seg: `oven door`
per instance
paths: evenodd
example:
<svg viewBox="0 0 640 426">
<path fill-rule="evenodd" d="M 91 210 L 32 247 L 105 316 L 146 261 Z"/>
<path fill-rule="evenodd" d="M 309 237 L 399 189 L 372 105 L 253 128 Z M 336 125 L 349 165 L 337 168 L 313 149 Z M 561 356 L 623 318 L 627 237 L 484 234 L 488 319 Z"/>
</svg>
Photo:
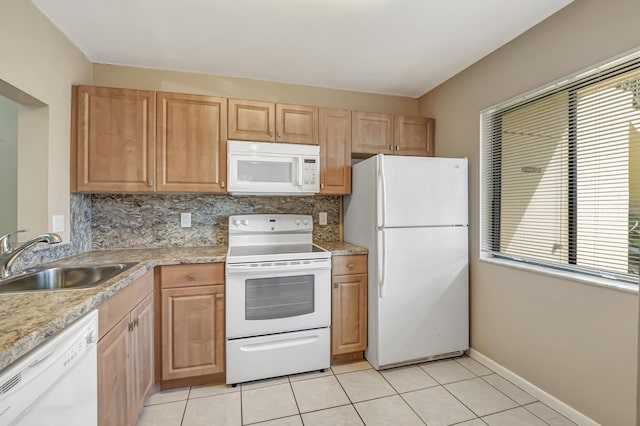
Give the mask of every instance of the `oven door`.
<svg viewBox="0 0 640 426">
<path fill-rule="evenodd" d="M 331 259 L 304 260 L 243 263 L 235 264 L 226 263 L 226 327 L 227 339 L 231 339 L 330 326 Z"/>
<path fill-rule="evenodd" d="M 304 169 L 301 155 L 293 154 L 265 154 L 229 153 L 228 158 L 228 191 L 232 193 L 299 193 L 303 191 L 303 175 Z"/>
</svg>

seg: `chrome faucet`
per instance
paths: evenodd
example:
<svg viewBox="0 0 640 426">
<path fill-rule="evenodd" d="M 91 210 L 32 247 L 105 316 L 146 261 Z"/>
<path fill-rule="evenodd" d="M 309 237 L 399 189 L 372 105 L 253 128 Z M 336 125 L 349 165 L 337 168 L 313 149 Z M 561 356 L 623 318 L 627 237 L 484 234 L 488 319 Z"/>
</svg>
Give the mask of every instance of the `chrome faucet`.
<svg viewBox="0 0 640 426">
<path fill-rule="evenodd" d="M 47 233 L 39 235 L 23 243 L 14 249 L 11 248 L 9 238 L 10 240 L 11 235 L 21 232 L 25 232 L 27 230 L 19 230 L 0 237 L 0 279 L 9 277 L 12 274 L 11 269 L 16 258 L 26 250 L 38 243 L 43 242 L 50 244 L 56 244 L 62 242 L 61 238 L 58 234 L 52 233 Z"/>
</svg>

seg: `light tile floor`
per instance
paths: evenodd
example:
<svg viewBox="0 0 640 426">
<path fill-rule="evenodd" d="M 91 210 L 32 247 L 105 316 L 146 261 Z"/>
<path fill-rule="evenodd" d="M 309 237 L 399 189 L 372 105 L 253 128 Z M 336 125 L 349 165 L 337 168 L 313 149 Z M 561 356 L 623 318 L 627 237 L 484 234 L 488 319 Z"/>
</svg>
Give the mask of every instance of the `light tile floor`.
<svg viewBox="0 0 640 426">
<path fill-rule="evenodd" d="M 162 392 L 149 397 L 137 426 L 257 425 L 286 426 L 383 425 L 474 426 L 569 426 L 574 424 L 515 385 L 469 357 L 462 357 L 377 372 L 365 361 L 332 367 L 329 371 L 308 373 L 242 384 L 235 388 L 223 385 L 186 388 Z"/>
</svg>

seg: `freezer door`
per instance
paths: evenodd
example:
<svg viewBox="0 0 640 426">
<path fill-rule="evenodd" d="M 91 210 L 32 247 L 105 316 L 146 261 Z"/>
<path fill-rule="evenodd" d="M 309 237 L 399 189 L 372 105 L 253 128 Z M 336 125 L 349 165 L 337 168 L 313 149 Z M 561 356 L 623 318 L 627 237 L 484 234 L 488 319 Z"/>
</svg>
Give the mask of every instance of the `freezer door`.
<svg viewBox="0 0 640 426">
<path fill-rule="evenodd" d="M 378 226 L 390 227 L 409 226 L 468 225 L 467 159 L 394 156 L 379 156 L 382 167 L 378 166 L 378 200 L 383 210 L 379 213 Z"/>
<path fill-rule="evenodd" d="M 441 354 L 468 349 L 469 343 L 468 320 L 468 227 L 445 227 L 439 228 L 399 228 L 381 230 L 384 234 L 383 261 L 377 294 L 370 294 L 370 303 L 377 303 L 377 319 L 373 326 L 377 333 L 377 368 Z"/>
</svg>

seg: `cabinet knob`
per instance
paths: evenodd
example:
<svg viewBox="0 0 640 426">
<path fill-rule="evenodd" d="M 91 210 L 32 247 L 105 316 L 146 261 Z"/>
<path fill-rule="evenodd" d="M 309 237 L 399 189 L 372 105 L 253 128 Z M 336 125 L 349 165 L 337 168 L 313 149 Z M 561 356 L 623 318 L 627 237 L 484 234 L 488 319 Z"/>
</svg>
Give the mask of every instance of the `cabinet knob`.
<svg viewBox="0 0 640 426">
<path fill-rule="evenodd" d="M 224 294 L 217 294 L 216 297 L 216 299 L 220 299 L 224 298 Z"/>
<path fill-rule="evenodd" d="M 269 136 L 272 137 L 273 137 L 273 131 L 271 131 L 273 130 L 269 131 Z"/>
<path fill-rule="evenodd" d="M 196 278 L 194 274 L 190 273 L 187 276 L 188 280 L 190 281 L 194 281 Z"/>
<path fill-rule="evenodd" d="M 280 137 L 278 138 L 282 137 L 282 136 L 281 132 L 277 132 L 277 137 Z"/>
<path fill-rule="evenodd" d="M 346 265 L 348 267 L 346 268 L 352 269 L 356 266 L 355 265 L 354 263 L 350 263 Z"/>
</svg>

